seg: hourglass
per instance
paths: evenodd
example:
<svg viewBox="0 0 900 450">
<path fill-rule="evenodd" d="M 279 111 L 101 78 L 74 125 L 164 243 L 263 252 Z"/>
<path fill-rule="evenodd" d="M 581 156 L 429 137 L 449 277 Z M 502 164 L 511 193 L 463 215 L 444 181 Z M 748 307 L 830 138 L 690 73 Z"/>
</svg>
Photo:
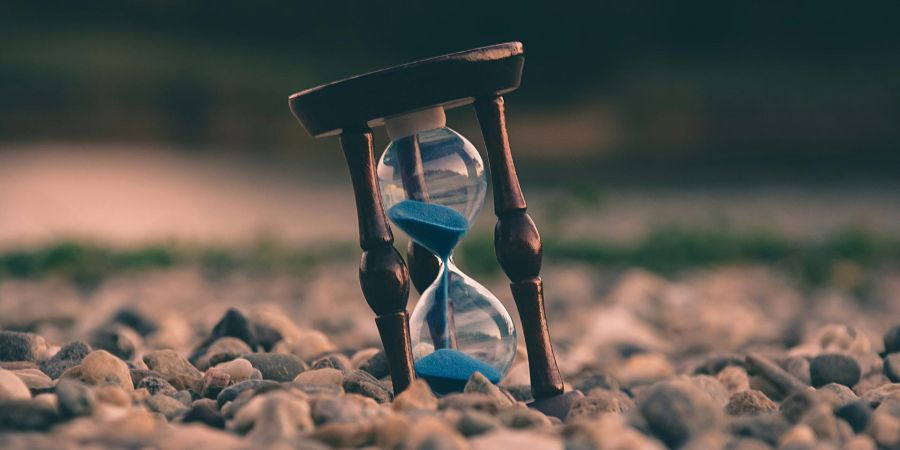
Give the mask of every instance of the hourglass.
<svg viewBox="0 0 900 450">
<path fill-rule="evenodd" d="M 446 126 L 444 110 L 473 103 L 484 139 L 490 168 L 496 217 L 495 248 L 499 264 L 511 281 L 510 285 L 522 325 L 522 335 L 527 351 L 534 407 L 562 419 L 580 392 L 565 393 L 550 341 L 543 301 L 543 285 L 540 275 L 542 252 L 538 231 L 528 214 L 509 148 L 502 95 L 519 87 L 525 54 L 521 43 L 511 42 L 445 55 L 353 77 L 292 94 L 289 101 L 292 112 L 309 133 L 317 137 L 338 135 L 349 167 L 356 201 L 362 253 L 359 272 L 364 296 L 373 312 L 389 364 L 395 394 L 404 390 L 417 375 L 427 381 L 438 394 L 460 390 L 475 371 L 497 384 L 509 368 L 516 353 L 516 330 L 509 315 L 494 295 L 455 266 L 451 255 L 481 209 L 487 188 L 484 165 L 478 152 L 467 139 Z M 389 220 L 411 237 L 407 266 L 394 247 Z M 376 167 L 371 128 L 384 125 L 391 140 Z M 406 310 L 410 277 L 421 295 L 411 317 Z"/>
</svg>

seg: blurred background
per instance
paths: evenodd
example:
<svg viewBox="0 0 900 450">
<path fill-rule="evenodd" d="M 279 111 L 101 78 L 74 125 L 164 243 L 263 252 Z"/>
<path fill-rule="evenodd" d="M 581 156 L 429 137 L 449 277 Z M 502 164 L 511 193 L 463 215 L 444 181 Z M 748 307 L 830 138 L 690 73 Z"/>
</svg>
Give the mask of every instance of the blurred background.
<svg viewBox="0 0 900 450">
<path fill-rule="evenodd" d="M 74 280 L 78 288 L 90 293 L 111 278 L 198 265 L 204 278 L 285 271 L 297 277 L 338 276 L 350 287 L 338 291 L 363 305 L 355 283 L 356 224 L 349 179 L 336 138 L 312 140 L 287 111 L 287 97 L 294 92 L 340 78 L 420 58 L 510 40 L 523 41 L 527 58 L 522 88 L 506 96 L 512 146 L 529 203 L 543 236 L 548 267 L 590 267 L 591 279 L 635 267 L 670 276 L 701 268 L 750 264 L 773 267 L 807 290 L 835 286 L 864 297 L 874 278 L 900 258 L 900 29 L 896 24 L 900 3 L 663 1 L 601 2 L 473 2 L 222 1 L 155 1 L 7 2 L 0 6 L 0 279 L 21 298 L 34 280 Z M 505 286 L 493 256 L 490 204 L 458 254 L 464 270 Z M 448 124 L 484 148 L 471 108 L 450 111 Z M 377 153 L 388 144 L 383 130 L 376 130 Z M 566 275 L 560 271 L 553 280 L 565 285 Z M 323 297 L 338 295 L 324 287 Z"/>
</svg>

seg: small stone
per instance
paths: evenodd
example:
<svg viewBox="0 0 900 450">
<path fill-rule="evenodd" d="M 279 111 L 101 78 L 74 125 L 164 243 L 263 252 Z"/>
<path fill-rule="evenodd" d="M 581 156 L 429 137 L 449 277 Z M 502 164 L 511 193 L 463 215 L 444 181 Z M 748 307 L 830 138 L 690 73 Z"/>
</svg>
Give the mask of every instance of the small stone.
<svg viewBox="0 0 900 450">
<path fill-rule="evenodd" d="M 876 411 L 871 417 L 869 427 L 867 434 L 871 436 L 878 445 L 879 449 L 883 448 L 892 450 L 900 448 L 900 419 L 894 417 L 889 414 Z"/>
<path fill-rule="evenodd" d="M 344 395 L 345 393 L 342 385 L 321 384 L 292 383 L 293 387 L 303 392 L 312 396 L 335 396 Z"/>
<path fill-rule="evenodd" d="M 791 356 L 781 361 L 781 366 L 789 373 L 806 384 L 811 384 L 809 367 L 811 362 L 807 358 L 800 356 Z"/>
<path fill-rule="evenodd" d="M 92 415 L 96 399 L 93 391 L 86 385 L 76 380 L 68 379 L 61 379 L 56 386 L 56 394 L 58 398 L 58 408 L 61 416 L 68 418 Z"/>
<path fill-rule="evenodd" d="M 160 394 L 169 395 L 174 394 L 177 390 L 163 378 L 156 376 L 148 376 L 143 378 L 137 383 L 136 388 L 138 389 L 142 388 L 147 389 L 151 396 L 152 395 Z"/>
<path fill-rule="evenodd" d="M 321 332 L 314 330 L 301 331 L 300 337 L 286 338 L 276 344 L 271 351 L 277 353 L 293 354 L 304 360 L 310 359 L 334 350 L 335 348 L 332 342 Z"/>
<path fill-rule="evenodd" d="M 239 382 L 250 378 L 254 368 L 251 362 L 243 358 L 239 358 L 234 360 L 222 363 L 215 366 L 211 371 L 227 374 L 232 382 Z"/>
<path fill-rule="evenodd" d="M 48 349 L 45 339 L 37 334 L 9 331 L 0 331 L 0 361 L 27 361 L 36 362 L 42 360 Z"/>
<path fill-rule="evenodd" d="M 555 450 L 563 450 L 563 442 L 557 437 L 543 432 L 528 430 L 518 430 L 500 429 L 495 432 L 478 436 L 471 440 L 471 446 L 472 450 L 512 449 L 521 448 Z M 435 447 L 427 447 L 430 449 Z"/>
<path fill-rule="evenodd" d="M 299 384 L 324 385 L 331 385 L 342 386 L 344 377 L 343 371 L 332 368 L 322 368 L 320 369 L 313 369 L 302 372 L 293 379 L 292 383 Z"/>
<path fill-rule="evenodd" d="M 219 363 L 232 360 L 253 352 L 249 345 L 242 340 L 234 337 L 223 337 L 214 341 L 196 361 L 196 367 L 201 370 L 206 370 L 210 367 Z"/>
<path fill-rule="evenodd" d="M 75 377 L 88 384 L 98 386 L 106 384 L 112 384 L 117 385 L 128 391 L 133 391 L 133 384 L 127 364 L 114 356 L 105 350 L 95 350 L 86 356 L 80 365 L 73 367 L 63 374 L 62 377 L 69 375 Z"/>
<path fill-rule="evenodd" d="M 852 387 L 860 380 L 861 372 L 859 365 L 853 357 L 838 353 L 831 353 L 817 356 L 810 363 L 810 377 L 813 386 L 818 388 L 829 383 L 837 383 Z"/>
<path fill-rule="evenodd" d="M 43 393 L 35 396 L 32 400 L 43 404 L 55 410 L 59 411 L 59 405 L 58 396 L 54 393 Z"/>
<path fill-rule="evenodd" d="M 895 325 L 888 330 L 883 336 L 884 348 L 885 348 L 884 353 L 888 354 L 900 352 L 900 325 Z"/>
<path fill-rule="evenodd" d="M 787 449 L 794 448 L 805 448 L 812 447 L 816 440 L 815 434 L 811 428 L 805 425 L 796 425 L 783 434 L 779 442 L 779 448 Z"/>
<path fill-rule="evenodd" d="M 495 399 L 499 408 L 506 406 L 515 404 L 516 400 L 493 383 L 480 372 L 474 372 L 470 377 L 466 383 L 463 391 L 466 393 L 475 393 L 487 395 Z"/>
<path fill-rule="evenodd" d="M 538 411 L 522 405 L 504 409 L 498 413 L 497 418 L 507 427 L 513 429 L 523 429 L 545 427 L 551 426 L 551 422 L 545 415 Z"/>
<path fill-rule="evenodd" d="M 638 403 L 639 411 L 647 423 L 648 428 L 665 443 L 673 447 L 677 447 L 686 442 L 692 437 L 718 425 L 721 416 L 718 408 L 708 396 L 688 382 L 677 380 L 656 383 L 641 395 L 641 399 Z"/>
<path fill-rule="evenodd" d="M 362 365 L 381 351 L 377 348 L 371 347 L 373 348 L 366 348 L 355 352 L 350 358 L 350 367 L 354 369 L 360 369 Z"/>
<path fill-rule="evenodd" d="M 761 391 L 755 390 L 746 390 L 732 395 L 727 404 L 725 409 L 728 414 L 733 416 L 759 414 L 773 412 L 777 411 L 777 407 L 774 402 L 767 397 Z"/>
<path fill-rule="evenodd" d="M 575 388 L 583 392 L 588 392 L 594 388 L 602 388 L 608 390 L 619 390 L 621 384 L 612 376 L 605 373 L 595 373 L 576 384 Z"/>
<path fill-rule="evenodd" d="M 146 337 L 158 330 L 158 326 L 155 321 L 146 316 L 139 311 L 130 307 L 126 307 L 118 311 L 112 318 L 111 322 L 117 324 L 123 325 L 132 329 L 138 333 L 141 337 Z"/>
<path fill-rule="evenodd" d="M 316 428 L 311 437 L 331 447 L 340 448 L 353 448 L 367 446 L 374 442 L 376 433 L 372 422 L 365 422 L 363 423 L 331 423 Z"/>
<path fill-rule="evenodd" d="M 348 393 L 355 393 L 372 398 L 380 403 L 386 403 L 391 401 L 392 394 L 375 378 L 367 372 L 359 370 L 355 370 L 346 374 L 343 383 L 343 388 Z"/>
<path fill-rule="evenodd" d="M 849 387 L 836 383 L 830 383 L 817 389 L 816 394 L 821 400 L 827 403 L 835 410 L 844 405 L 859 399 L 859 398 Z"/>
<path fill-rule="evenodd" d="M 174 387 L 179 390 L 188 389 L 195 390 L 199 390 L 199 385 L 203 375 L 200 371 L 184 358 L 174 351 L 170 350 L 159 350 L 148 353 L 143 356 L 143 360 L 150 369 L 159 373 Z"/>
<path fill-rule="evenodd" d="M 838 422 L 829 405 L 823 403 L 819 403 L 812 406 L 801 419 L 799 423 L 807 425 L 811 428 L 819 439 L 830 441 L 837 441 L 841 435 Z"/>
<path fill-rule="evenodd" d="M 864 435 L 857 435 L 850 438 L 843 444 L 844 450 L 877 450 L 876 444 L 872 438 L 868 436 Z"/>
<path fill-rule="evenodd" d="M 162 394 L 167 395 L 179 401 L 186 406 L 190 406 L 193 402 L 193 396 L 191 392 L 187 390 L 182 390 L 176 392 L 172 394 Z M 214 401 L 211 399 L 202 399 L 205 400 L 209 400 Z"/>
<path fill-rule="evenodd" d="M 216 340 L 226 337 L 233 337 L 242 340 L 252 349 L 256 349 L 258 345 L 257 338 L 251 324 L 241 312 L 233 308 L 228 310 L 221 320 L 214 326 L 210 335 L 207 339 L 200 344 L 190 358 L 191 362 L 197 362 L 200 357 L 206 353 L 209 348 Z"/>
<path fill-rule="evenodd" d="M 634 402 L 625 394 L 619 391 L 613 391 L 601 388 L 594 388 L 589 392 L 587 396 L 577 399 L 573 404 L 566 419 L 567 422 L 577 419 L 594 419 L 608 413 L 623 414 L 627 413 L 635 407 Z"/>
<path fill-rule="evenodd" d="M 303 432 L 311 431 L 314 427 L 307 401 L 290 392 L 283 390 L 278 390 L 255 396 L 242 408 L 236 414 L 232 422 L 228 423 L 228 428 L 240 432 L 248 429 L 247 439 L 261 446 L 269 445 L 282 439 L 291 439 Z"/>
<path fill-rule="evenodd" d="M 458 411 L 474 410 L 484 412 L 490 414 L 496 414 L 499 409 L 496 398 L 484 394 L 470 393 L 458 393 L 445 396 L 438 401 L 438 410 L 460 410 Z"/>
<path fill-rule="evenodd" d="M 212 368 L 206 371 L 202 380 L 202 388 L 200 393 L 202 397 L 212 399 L 217 398 L 218 395 L 231 384 L 231 376 L 227 373 Z"/>
<path fill-rule="evenodd" d="M 416 379 L 410 386 L 395 398 L 392 407 L 395 411 L 437 410 L 438 400 L 431 390 L 426 382 L 420 379 Z"/>
<path fill-rule="evenodd" d="M 625 387 L 633 387 L 641 385 L 648 385 L 669 377 L 675 374 L 675 370 L 667 356 L 657 353 L 642 353 L 631 356 L 627 359 L 619 366 L 617 366 L 615 376 Z"/>
<path fill-rule="evenodd" d="M 458 431 L 466 437 L 473 436 L 489 432 L 499 428 L 502 425 L 498 419 L 489 414 L 472 409 L 463 411 L 456 425 Z"/>
<path fill-rule="evenodd" d="M 900 353 L 893 353 L 888 355 L 884 359 L 884 364 L 883 369 L 884 373 L 892 382 L 896 383 L 900 383 Z"/>
<path fill-rule="evenodd" d="M 26 400 L 31 399 L 31 393 L 27 385 L 20 378 L 16 376 L 14 372 L 3 369 L 0 369 L 0 400 Z"/>
<path fill-rule="evenodd" d="M 728 353 L 721 354 L 714 354 L 707 357 L 694 368 L 693 373 L 698 375 L 701 374 L 715 376 L 728 367 L 736 367 L 744 369 L 746 368 L 746 364 L 744 360 L 740 355 Z"/>
<path fill-rule="evenodd" d="M 59 421 L 59 416 L 56 410 L 42 402 L 38 402 L 31 400 L 2 400 L 0 403 L 0 430 L 5 430 L 21 432 L 24 431 L 43 431 L 47 430 Z"/>
<path fill-rule="evenodd" d="M 44 391 L 53 387 L 53 380 L 43 372 L 36 368 L 31 368 L 29 369 L 23 369 L 15 370 L 12 372 L 23 381 L 30 390 L 35 391 Z"/>
<path fill-rule="evenodd" d="M 165 416 L 167 420 L 173 420 L 178 414 L 188 409 L 179 401 L 166 395 L 158 394 L 149 397 L 146 401 L 147 407 L 152 411 L 157 412 Z"/>
<path fill-rule="evenodd" d="M 567 449 L 585 449 L 660 450 L 664 448 L 661 442 L 640 432 L 629 426 L 624 417 L 619 415 L 603 415 L 595 420 L 585 421 L 577 421 L 566 425 L 562 431 Z M 704 450 L 716 447 L 704 446 Z M 527 445 L 520 448 L 532 448 Z"/>
<path fill-rule="evenodd" d="M 145 378 L 150 377 L 155 377 L 164 379 L 163 375 L 158 372 L 144 368 L 143 369 L 131 368 L 129 371 L 132 378 L 134 388 L 137 388 L 138 384 Z"/>
<path fill-rule="evenodd" d="M 415 423 L 405 445 L 405 449 L 412 450 L 468 450 L 469 446 L 464 437 L 443 421 L 435 417 L 424 417 Z"/>
<path fill-rule="evenodd" d="M 801 380 L 787 372 L 768 358 L 758 353 L 751 352 L 747 355 L 746 360 L 749 367 L 759 373 L 761 377 L 774 386 L 782 395 L 789 395 L 794 392 L 804 390 L 809 386 Z M 767 391 L 759 388 L 771 398 L 776 398 Z M 753 386 L 751 379 L 751 388 Z"/>
<path fill-rule="evenodd" d="M 383 414 L 377 402 L 372 399 L 355 394 L 347 394 L 349 395 L 337 397 L 321 397 L 315 400 L 312 405 L 312 417 L 314 422 L 317 426 L 326 424 L 341 423 L 355 423 L 364 422 Z"/>
<path fill-rule="evenodd" d="M 744 368 L 737 366 L 728 366 L 719 371 L 716 377 L 725 388 L 729 395 L 748 390 L 750 389 L 749 380 L 749 376 Z"/>
<path fill-rule="evenodd" d="M 516 384 L 518 385 L 507 385 L 500 387 L 503 389 L 514 399 L 521 402 L 530 402 L 534 400 L 532 391 L 530 385 Z"/>
<path fill-rule="evenodd" d="M 693 375 L 688 378 L 693 385 L 704 392 L 717 404 L 723 408 L 729 401 L 730 396 L 727 390 L 718 379 L 709 375 Z"/>
<path fill-rule="evenodd" d="M 819 400 L 812 391 L 799 391 L 784 399 L 779 406 L 779 410 L 784 418 L 791 423 L 795 424 L 799 422 L 803 415 L 819 402 Z"/>
<path fill-rule="evenodd" d="M 218 404 L 220 408 L 227 403 L 238 397 L 243 392 L 263 386 L 277 386 L 279 383 L 267 380 L 247 380 L 242 382 L 232 385 L 221 391 L 216 398 Z"/>
<path fill-rule="evenodd" d="M 310 367 L 312 369 L 333 368 L 341 371 L 342 372 L 347 372 L 351 370 L 351 363 L 349 358 L 343 354 L 333 353 L 319 358 L 312 363 Z"/>
<path fill-rule="evenodd" d="M 367 372 L 379 379 L 386 377 L 390 374 L 390 370 L 388 361 L 385 352 L 381 350 L 359 366 L 359 370 Z"/>
<path fill-rule="evenodd" d="M 91 346 L 95 349 L 105 350 L 118 357 L 124 360 L 128 360 L 134 357 L 137 350 L 142 344 L 142 339 L 138 333 L 129 327 L 113 324 L 108 324 L 94 331 L 88 340 Z"/>
<path fill-rule="evenodd" d="M 373 424 L 374 441 L 373 444 L 380 449 L 402 449 L 404 443 L 411 430 L 411 419 L 404 415 L 391 415 L 378 418 Z"/>
<path fill-rule="evenodd" d="M 296 356 L 291 354 L 267 353 L 253 353 L 242 356 L 243 358 L 250 362 L 254 368 L 259 369 L 264 379 L 282 382 L 290 382 L 300 373 L 307 369 L 307 366 L 303 360 Z"/>
<path fill-rule="evenodd" d="M 730 433 L 734 436 L 744 438 L 751 438 L 765 443 L 771 446 L 777 445 L 783 435 L 789 430 L 791 426 L 784 418 L 777 414 L 757 414 L 734 417 L 729 424 Z"/>
<path fill-rule="evenodd" d="M 215 401 L 208 399 L 202 399 L 193 403 L 186 413 L 182 417 L 181 422 L 186 423 L 201 423 L 214 428 L 221 429 L 225 429 L 225 419 L 219 411 Z"/>
<path fill-rule="evenodd" d="M 897 392 L 900 392 L 900 383 L 892 383 L 890 384 L 885 384 L 867 391 L 863 393 L 861 397 L 873 408 L 877 408 L 885 400 Z"/>
<path fill-rule="evenodd" d="M 835 413 L 837 417 L 842 419 L 848 423 L 856 434 L 865 430 L 870 420 L 872 413 L 871 408 L 863 401 L 855 401 L 840 407 Z"/>
<path fill-rule="evenodd" d="M 82 341 L 74 341 L 61 348 L 54 356 L 47 360 L 40 363 L 40 369 L 53 379 L 59 378 L 61 374 L 70 368 L 80 364 L 83 359 L 93 350 L 90 345 Z"/>
</svg>

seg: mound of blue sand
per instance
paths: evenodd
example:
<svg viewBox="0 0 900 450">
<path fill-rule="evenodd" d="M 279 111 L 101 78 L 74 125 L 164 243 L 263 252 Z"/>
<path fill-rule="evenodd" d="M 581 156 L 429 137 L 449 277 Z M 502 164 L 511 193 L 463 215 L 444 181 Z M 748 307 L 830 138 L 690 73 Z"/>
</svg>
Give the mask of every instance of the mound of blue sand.
<svg viewBox="0 0 900 450">
<path fill-rule="evenodd" d="M 424 357 L 415 363 L 415 370 L 418 377 L 424 379 L 436 393 L 443 394 L 462 391 L 472 374 L 479 372 L 493 383 L 498 383 L 503 376 L 497 369 L 490 365 L 459 351 L 445 348 L 436 351 Z"/>
<path fill-rule="evenodd" d="M 403 200 L 392 207 L 386 212 L 389 218 L 415 241 L 434 252 L 443 260 L 447 259 L 469 227 L 468 220 L 461 214 L 452 208 L 437 204 L 408 200 Z"/>
</svg>

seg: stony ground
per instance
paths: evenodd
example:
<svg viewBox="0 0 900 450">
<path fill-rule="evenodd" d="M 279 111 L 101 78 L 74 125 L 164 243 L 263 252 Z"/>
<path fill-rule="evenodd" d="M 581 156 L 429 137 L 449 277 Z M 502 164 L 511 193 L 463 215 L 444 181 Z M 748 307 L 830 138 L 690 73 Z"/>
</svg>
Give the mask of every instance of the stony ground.
<svg viewBox="0 0 900 450">
<path fill-rule="evenodd" d="M 359 293 L 352 261 L 340 261 L 304 276 L 248 273 L 210 274 L 191 267 L 112 277 L 89 291 L 60 280 L 6 280 L 0 283 L 0 391 L 0 448 L 79 448 L 410 448 L 414 449 L 503 448 L 642 449 L 646 448 L 751 449 L 900 448 L 900 301 L 900 274 L 886 269 L 871 275 L 864 289 L 819 288 L 805 291 L 774 269 L 762 267 L 728 267 L 684 273 L 671 280 L 638 270 L 611 273 L 581 266 L 552 265 L 546 271 L 548 314 L 560 365 L 569 387 L 586 394 L 563 421 L 529 409 L 528 370 L 523 346 L 510 372 L 498 388 L 476 375 L 462 393 L 438 398 L 421 382 L 394 398 L 372 318 Z M 499 277 L 484 284 L 511 306 L 505 281 Z M 849 268 L 843 278 L 858 276 Z"/>
</svg>

